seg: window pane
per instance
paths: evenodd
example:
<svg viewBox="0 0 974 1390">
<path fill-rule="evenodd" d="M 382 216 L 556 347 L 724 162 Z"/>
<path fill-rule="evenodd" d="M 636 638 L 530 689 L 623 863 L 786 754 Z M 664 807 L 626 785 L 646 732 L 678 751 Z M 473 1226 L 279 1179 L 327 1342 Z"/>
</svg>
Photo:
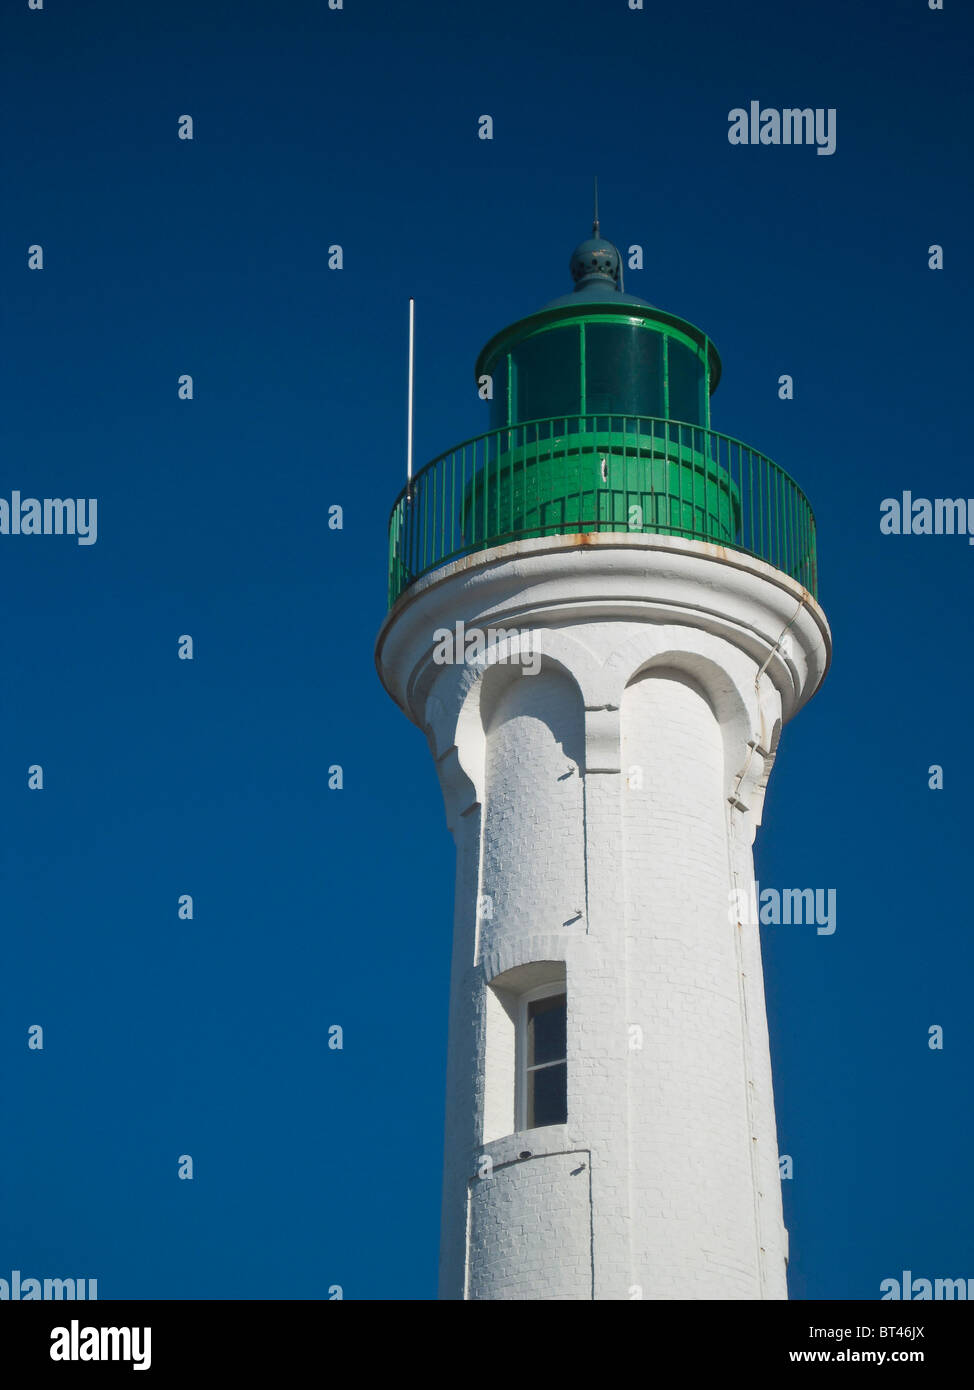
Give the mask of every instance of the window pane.
<svg viewBox="0 0 974 1390">
<path fill-rule="evenodd" d="M 514 422 L 580 413 L 580 334 L 577 326 L 543 332 L 518 344 L 512 352 L 515 402 Z"/>
<path fill-rule="evenodd" d="M 567 1063 L 560 1063 L 528 1073 L 527 1082 L 528 1086 L 526 1128 L 567 1123 Z"/>
<path fill-rule="evenodd" d="M 504 427 L 508 422 L 508 356 L 505 354 L 496 361 L 491 371 L 493 396 L 489 403 L 489 429 Z"/>
<path fill-rule="evenodd" d="M 703 401 L 704 377 L 704 364 L 697 354 L 671 336 L 668 347 L 669 419 L 699 424 L 704 424 Z"/>
<path fill-rule="evenodd" d="M 528 1013 L 527 1066 L 531 1067 L 540 1064 L 565 1059 L 567 1054 L 567 996 L 555 995 L 529 1002 Z"/>
<path fill-rule="evenodd" d="M 625 324 L 586 324 L 586 404 L 588 414 L 638 415 L 658 417 L 663 416 L 662 336 L 649 328 Z"/>
</svg>

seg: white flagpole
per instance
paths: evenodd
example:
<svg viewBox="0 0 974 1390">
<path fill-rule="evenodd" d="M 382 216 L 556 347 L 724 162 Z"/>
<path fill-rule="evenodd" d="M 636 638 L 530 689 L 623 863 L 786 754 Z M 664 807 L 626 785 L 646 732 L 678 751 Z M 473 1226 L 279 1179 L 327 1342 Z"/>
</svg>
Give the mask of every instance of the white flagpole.
<svg viewBox="0 0 974 1390">
<path fill-rule="evenodd" d="M 407 500 L 411 500 L 413 449 L 413 392 L 414 370 L 414 298 L 409 299 L 409 341 L 408 364 L 408 404 L 407 427 Z"/>
</svg>

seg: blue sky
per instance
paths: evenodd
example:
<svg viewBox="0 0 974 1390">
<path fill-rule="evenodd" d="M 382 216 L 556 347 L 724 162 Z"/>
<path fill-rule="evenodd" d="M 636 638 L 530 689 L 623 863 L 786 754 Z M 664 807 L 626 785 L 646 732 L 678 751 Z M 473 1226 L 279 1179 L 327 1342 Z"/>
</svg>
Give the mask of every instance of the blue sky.
<svg viewBox="0 0 974 1390">
<path fill-rule="evenodd" d="M 487 427 L 472 375 L 477 350 L 500 328 L 570 289 L 568 257 L 590 228 L 591 174 L 599 173 L 603 235 L 645 251 L 626 288 L 706 329 L 724 358 L 712 424 L 771 456 L 805 488 L 818 518 L 821 598 L 834 632 L 834 666 L 819 696 L 784 733 L 755 855 L 761 885 L 835 888 L 838 930 L 762 929 L 781 1150 L 795 1161 L 784 1190 L 792 1298 L 876 1298 L 886 1276 L 973 1277 L 970 1142 L 971 547 L 959 536 L 881 536 L 878 504 L 887 496 L 966 497 L 971 487 L 967 15 L 899 0 L 871 13 L 830 0 L 812 7 L 559 3 L 288 3 L 95 0 L 88 6 L 10 2 L 1 21 L 5 214 L 0 223 L 5 401 L 0 495 L 98 497 L 98 541 L 0 535 L 5 671 L 0 683 L 3 922 L 0 1023 L 6 1141 L 0 1149 L 0 1273 L 97 1277 L 101 1298 L 312 1298 L 428 1299 L 435 1296 L 454 854 L 428 749 L 378 685 L 371 652 L 385 605 L 385 521 L 404 476 L 406 302 L 417 298 L 416 463 Z M 836 108 L 837 151 L 729 145 L 727 112 L 754 99 L 765 105 Z M 179 374 L 194 375 L 195 400 L 177 400 Z M 44 766 L 44 791 L 27 791 L 29 765 Z M 194 895 L 194 921 L 176 919 L 181 893 Z M 44 245 L 44 271 L 26 269 L 31 244 Z M 494 116 L 494 141 L 476 138 L 480 114 Z M 794 401 L 777 399 L 780 374 L 795 377 Z M 180 115 L 194 116 L 193 142 L 176 139 Z M 176 1179 L 182 1153 L 194 1156 L 194 1181 Z M 45 1049 L 27 1050 L 27 1027 L 40 1023 Z M 195 641 L 193 662 L 175 657 L 182 633 Z M 929 765 L 944 766 L 943 791 L 928 789 Z M 932 243 L 944 246 L 944 270 L 927 269 Z M 327 529 L 331 504 L 344 507 L 344 530 Z M 344 1028 L 344 1050 L 328 1050 L 330 1024 Z M 333 763 L 344 767 L 344 790 L 327 790 Z M 345 268 L 329 271 L 327 247 L 338 243 Z"/>
</svg>

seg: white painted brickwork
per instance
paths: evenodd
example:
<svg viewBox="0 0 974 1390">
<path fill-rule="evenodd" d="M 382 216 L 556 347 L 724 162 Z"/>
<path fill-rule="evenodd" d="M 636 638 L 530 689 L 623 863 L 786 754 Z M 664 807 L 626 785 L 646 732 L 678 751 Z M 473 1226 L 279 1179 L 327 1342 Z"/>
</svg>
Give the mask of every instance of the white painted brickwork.
<svg viewBox="0 0 974 1390">
<path fill-rule="evenodd" d="M 386 686 L 431 739 L 457 853 L 442 1230 L 441 1297 L 460 1299 L 753 1299 L 787 1297 L 775 1121 L 757 929 L 730 919 L 731 892 L 753 881 L 751 847 L 781 723 L 807 700 L 823 678 L 831 649 L 824 615 L 800 587 L 763 564 L 694 542 L 605 536 L 572 548 L 561 537 L 503 547 L 436 573 L 401 600 L 380 637 L 377 659 Z M 512 1000 L 564 966 L 568 998 L 568 1123 L 514 1133 Z M 530 631 L 544 658 L 540 675 L 502 664 L 475 669 L 431 663 L 432 631 L 458 621 Z"/>
<path fill-rule="evenodd" d="M 624 844 L 619 863 L 626 884 L 627 974 L 630 1019 L 643 1029 L 643 1047 L 632 1054 L 629 1075 L 632 1140 L 640 1155 L 632 1170 L 633 1200 L 641 1218 L 634 1229 L 636 1266 L 647 1297 L 667 1297 L 677 1285 L 683 1298 L 756 1297 L 758 1288 L 754 1213 L 735 923 L 729 921 L 730 884 L 723 746 L 720 727 L 704 693 L 674 674 L 646 675 L 628 687 L 623 697 L 623 766 L 641 768 L 642 787 L 630 785 L 623 795 Z"/>
<path fill-rule="evenodd" d="M 583 1300 L 592 1298 L 590 1170 L 584 1154 L 564 1153 L 535 1157 L 496 1168 L 490 1180 L 470 1184 L 470 1245 L 490 1255 L 471 1262 L 466 1297 L 473 1299 L 536 1299 L 540 1289 L 549 1300 Z"/>
</svg>

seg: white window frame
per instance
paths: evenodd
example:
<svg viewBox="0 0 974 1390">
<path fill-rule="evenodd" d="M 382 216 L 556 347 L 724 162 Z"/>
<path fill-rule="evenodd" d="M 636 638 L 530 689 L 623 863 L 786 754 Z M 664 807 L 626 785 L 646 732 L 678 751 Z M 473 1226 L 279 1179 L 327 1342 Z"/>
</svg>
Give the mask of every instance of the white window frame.
<svg viewBox="0 0 974 1390">
<path fill-rule="evenodd" d="M 564 996 L 566 1001 L 566 1024 L 567 1020 L 567 981 L 564 979 L 532 989 L 519 996 L 518 1001 L 516 1043 L 516 1122 L 518 1131 L 527 1130 L 528 1075 L 527 1054 L 528 1020 L 528 1005 L 537 1000 L 554 996 Z M 566 1069 L 566 1089 L 567 1085 L 567 1030 L 566 1026 L 566 1057 L 531 1069 L 537 1070 L 556 1065 L 564 1065 Z"/>
</svg>

